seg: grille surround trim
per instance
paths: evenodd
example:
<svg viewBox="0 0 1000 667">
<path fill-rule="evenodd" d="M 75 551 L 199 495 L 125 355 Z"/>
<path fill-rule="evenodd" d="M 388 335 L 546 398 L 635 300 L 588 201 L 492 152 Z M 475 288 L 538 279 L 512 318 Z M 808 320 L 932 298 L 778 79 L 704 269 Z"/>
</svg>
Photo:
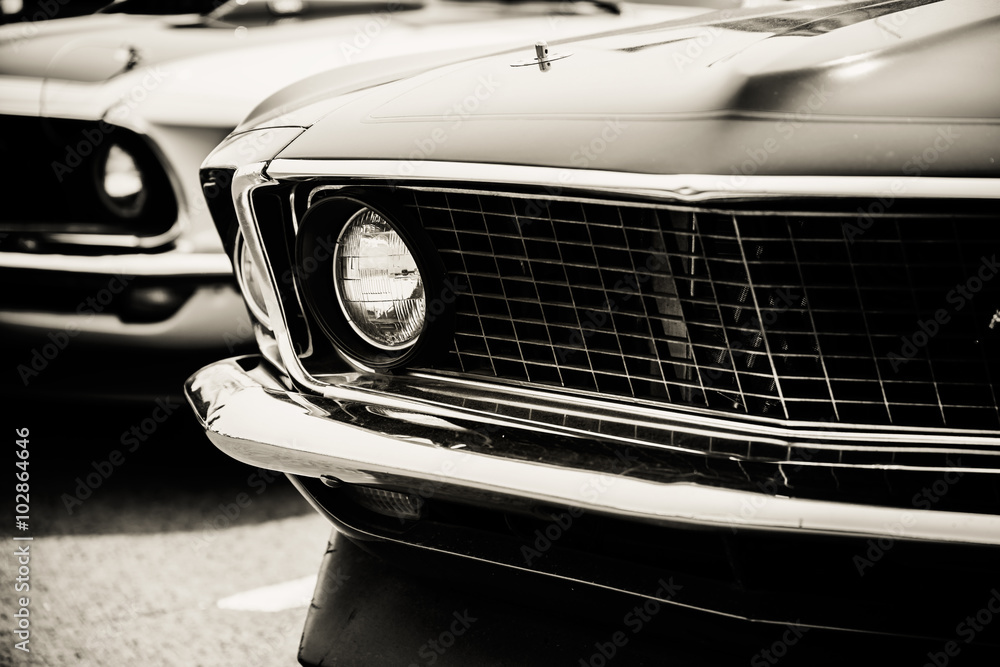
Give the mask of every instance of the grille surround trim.
<svg viewBox="0 0 1000 667">
<path fill-rule="evenodd" d="M 462 163 L 441 161 L 284 159 L 279 157 L 267 164 L 266 172 L 268 177 L 277 181 L 302 180 L 313 178 L 386 179 L 393 181 L 461 182 L 516 185 L 532 184 L 544 187 L 651 197 L 656 199 L 695 202 L 743 198 L 827 197 L 870 197 L 873 193 L 890 195 L 895 198 L 976 199 L 1000 199 L 1000 181 L 986 178 L 823 176 L 740 176 L 741 183 L 737 186 L 732 175 L 690 174 L 669 175 L 482 163 Z"/>
<path fill-rule="evenodd" d="M 382 217 L 402 239 L 416 261 L 426 293 L 435 293 L 442 288 L 445 272 L 434 248 L 413 225 L 407 224 L 400 212 L 371 201 L 364 194 L 346 190 L 338 190 L 331 196 L 313 204 L 296 224 L 295 253 L 296 265 L 301 264 L 304 258 L 312 258 L 316 264 L 316 271 L 295 271 L 294 278 L 296 293 L 312 314 L 321 331 L 331 342 L 342 357 L 358 368 L 389 369 L 408 365 L 434 350 L 443 338 L 440 334 L 450 328 L 450 313 L 444 312 L 425 318 L 420 332 L 408 345 L 392 348 L 377 346 L 363 336 L 347 312 L 337 286 L 332 278 L 333 267 L 344 230 L 358 212 L 369 209 Z M 323 236 L 335 248 L 328 251 L 321 240 Z"/>
<path fill-rule="evenodd" d="M 363 394 L 343 390 L 336 377 L 313 377 L 304 368 L 291 341 L 285 313 L 277 297 L 277 281 L 260 240 L 259 223 L 252 214 L 251 195 L 256 188 L 278 185 L 278 176 L 288 182 L 304 181 L 316 177 L 351 176 L 363 184 L 368 178 L 383 179 L 402 163 L 365 163 L 367 170 L 354 161 L 273 161 L 269 170 L 264 162 L 239 168 L 233 183 L 233 194 L 241 224 L 251 249 L 267 269 L 270 288 L 265 295 L 276 313 L 274 333 L 282 365 L 294 384 L 309 391 L 334 399 L 359 399 Z M 961 447 L 969 445 L 996 452 L 1000 439 L 992 431 L 974 431 L 949 428 L 906 427 L 847 423 L 834 424 L 805 421 L 781 421 L 744 415 L 737 418 L 691 407 L 678 410 L 670 406 L 651 407 L 635 405 L 628 408 L 652 417 L 679 419 L 712 430 L 738 429 L 758 437 L 774 437 L 793 442 L 810 439 L 821 430 L 834 441 L 880 443 L 918 442 L 936 445 L 956 454 L 969 452 Z M 973 193 L 978 197 L 1000 198 L 1000 191 L 995 184 L 979 182 L 975 179 L 926 179 L 922 185 L 927 196 L 964 198 Z M 615 409 L 617 402 L 583 396 L 573 396 L 574 404 Z M 467 165 L 453 165 L 447 179 L 457 183 L 470 181 Z M 536 168 L 514 167 L 519 183 L 538 182 Z M 402 408 L 420 408 L 433 410 L 433 406 L 402 399 L 388 399 L 389 403 Z M 552 388 L 542 391 L 513 387 L 516 391 L 556 398 L 566 395 Z M 869 183 L 871 179 L 850 179 L 860 184 L 843 190 L 857 192 L 871 192 L 859 183 Z M 428 376 L 457 383 L 469 381 L 434 374 Z M 498 383 L 470 381 L 481 387 L 495 390 Z M 620 194 L 613 188 L 593 187 L 593 191 Z M 961 187 L 949 191 L 946 186 L 968 181 Z M 675 198 L 671 191 L 658 193 L 663 198 Z M 874 445 L 866 451 L 881 452 L 883 447 Z M 787 190 L 801 190 L 802 183 Z M 295 211 L 293 206 L 292 223 L 295 227 Z M 438 163 L 434 166 L 440 171 L 444 165 Z"/>
</svg>

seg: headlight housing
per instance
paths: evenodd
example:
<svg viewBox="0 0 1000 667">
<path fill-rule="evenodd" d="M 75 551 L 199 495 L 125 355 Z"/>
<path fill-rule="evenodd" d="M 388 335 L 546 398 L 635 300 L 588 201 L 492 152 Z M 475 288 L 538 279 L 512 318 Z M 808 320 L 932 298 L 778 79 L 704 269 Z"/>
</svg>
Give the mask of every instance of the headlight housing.
<svg viewBox="0 0 1000 667">
<path fill-rule="evenodd" d="M 333 276 L 338 301 L 351 327 L 367 342 L 381 349 L 393 350 L 407 347 L 415 343 L 423 328 L 426 310 L 424 284 L 415 258 L 404 240 L 386 219 L 370 208 L 363 208 L 352 216 L 341 230 L 334 253 Z"/>
<path fill-rule="evenodd" d="M 297 239 L 295 276 L 297 284 L 314 322 L 325 333 L 341 356 L 361 369 L 389 369 L 408 365 L 450 339 L 451 305 L 455 297 L 433 298 L 444 291 L 445 275 L 443 264 L 421 228 L 401 211 L 355 198 L 346 191 L 341 191 L 313 204 L 302 217 Z"/>
</svg>

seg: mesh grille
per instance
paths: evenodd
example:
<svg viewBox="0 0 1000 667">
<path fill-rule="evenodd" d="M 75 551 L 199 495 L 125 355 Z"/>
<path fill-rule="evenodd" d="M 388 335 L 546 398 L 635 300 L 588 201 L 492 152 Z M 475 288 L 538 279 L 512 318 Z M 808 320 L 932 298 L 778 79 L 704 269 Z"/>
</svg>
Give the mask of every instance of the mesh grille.
<svg viewBox="0 0 1000 667">
<path fill-rule="evenodd" d="M 849 423 L 997 429 L 1000 425 L 992 378 L 1000 375 L 991 320 L 1000 305 L 995 261 L 1000 231 L 992 218 L 963 215 L 858 216 L 809 213 L 705 211 L 640 205 L 605 205 L 487 194 L 407 191 L 405 204 L 431 235 L 457 287 L 455 342 L 451 354 L 433 369 L 767 417 Z"/>
</svg>

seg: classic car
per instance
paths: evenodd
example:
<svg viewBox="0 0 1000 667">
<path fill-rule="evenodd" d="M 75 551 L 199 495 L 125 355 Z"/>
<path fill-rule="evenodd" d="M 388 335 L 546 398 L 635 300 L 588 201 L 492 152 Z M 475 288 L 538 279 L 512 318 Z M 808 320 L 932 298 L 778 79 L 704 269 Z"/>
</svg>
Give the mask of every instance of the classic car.
<svg viewBox="0 0 1000 667">
<path fill-rule="evenodd" d="M 156 3 L 128 0 L 94 16 L 12 24 L 0 28 L 0 152 L 9 157 L 4 184 L 12 195 L 0 216 L 0 269 L 6 281 L 20 286 L 0 297 L 0 331 L 20 341 L 14 351 L 9 344 L 5 384 L 18 391 L 65 386 L 63 371 L 73 366 L 85 378 L 94 376 L 92 345 L 128 347 L 145 364 L 152 349 L 161 354 L 169 370 L 184 369 L 182 358 L 193 350 L 213 350 L 205 362 L 252 340 L 250 323 L 200 190 L 198 167 L 207 155 L 263 98 L 302 77 L 352 64 L 356 77 L 378 75 L 380 58 L 410 65 L 456 58 L 455 52 L 544 36 L 557 37 L 664 20 L 707 10 L 657 5 L 434 0 L 381 3 L 334 0 L 291 2 L 248 0 Z M 151 13 L 194 9 L 204 12 L 159 16 Z M 168 382 L 180 386 L 190 369 Z M 107 389 L 122 388 L 118 378 Z"/>
<path fill-rule="evenodd" d="M 776 639 L 740 657 L 758 666 L 823 645 L 814 663 L 870 664 L 854 642 L 878 637 L 896 647 L 888 664 L 946 664 L 996 652 L 1000 625 L 1000 416 L 996 380 L 1000 375 L 1000 206 L 1000 5 L 974 0 L 868 0 L 857 2 L 802 2 L 718 12 L 463 60 L 347 91 L 307 79 L 265 103 L 201 167 L 202 184 L 212 192 L 231 183 L 231 200 L 212 199 L 213 218 L 244 283 L 260 354 L 218 361 L 189 378 L 187 396 L 213 444 L 237 460 L 283 472 L 340 533 L 323 565 L 299 655 L 303 664 L 332 664 L 347 647 L 364 652 L 375 664 L 460 664 L 487 664 L 465 652 L 488 646 L 498 664 L 534 664 L 515 651 L 529 641 L 546 645 L 548 664 L 607 665 L 656 633 L 669 644 L 651 664 L 670 664 L 680 645 L 677 620 L 643 629 L 655 612 L 690 618 L 725 644 L 744 633 Z M 491 632 L 492 620 L 468 627 L 458 616 L 482 603 L 437 583 L 390 605 L 381 633 L 357 648 L 366 595 L 387 602 L 399 566 L 507 600 L 523 611 L 505 616 L 517 631 Z M 607 597 L 630 601 L 601 633 L 555 647 L 585 613 L 619 609 Z M 350 577 L 353 545 L 383 559 Z M 402 662 L 378 658 L 403 637 Z M 301 99 L 294 123 L 274 123 Z"/>
</svg>

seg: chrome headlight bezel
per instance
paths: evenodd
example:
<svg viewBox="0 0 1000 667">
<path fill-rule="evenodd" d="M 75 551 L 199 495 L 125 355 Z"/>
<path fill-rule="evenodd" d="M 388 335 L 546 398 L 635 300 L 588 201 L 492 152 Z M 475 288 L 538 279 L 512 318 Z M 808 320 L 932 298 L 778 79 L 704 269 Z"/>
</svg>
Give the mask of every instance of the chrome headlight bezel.
<svg viewBox="0 0 1000 667">
<path fill-rule="evenodd" d="M 432 296 L 443 293 L 445 282 L 445 269 L 440 257 L 420 228 L 401 211 L 382 204 L 355 197 L 343 191 L 313 204 L 302 217 L 296 241 L 295 278 L 299 292 L 315 322 L 342 356 L 359 369 L 386 370 L 412 365 L 451 338 L 451 304 Z M 345 233 L 364 211 L 371 211 L 397 235 L 413 260 L 422 282 L 424 305 L 422 326 L 412 338 L 396 345 L 382 344 L 371 336 L 354 320 L 336 279 L 336 264 Z"/>
<path fill-rule="evenodd" d="M 422 275 L 414 253 L 390 221 L 367 206 L 353 214 L 344 224 L 339 233 L 333 253 L 333 281 L 338 303 L 349 325 L 366 342 L 380 349 L 388 351 L 400 351 L 417 343 L 426 321 L 426 296 Z M 409 317 L 413 325 L 404 328 L 416 330 L 399 342 L 392 341 L 390 336 L 381 333 L 376 323 L 359 311 L 358 299 L 353 298 L 347 282 L 351 279 L 344 275 L 345 271 L 344 263 L 354 258 L 361 263 L 372 263 L 375 257 L 359 255 L 351 257 L 345 256 L 348 246 L 352 246 L 355 240 L 350 236 L 361 225 L 380 225 L 389 244 L 396 246 L 397 254 L 406 266 L 402 271 L 404 275 L 412 268 L 417 282 L 412 291 L 417 296 L 404 298 L 389 296 L 390 302 L 402 302 L 412 298 L 415 302 L 414 313 L 404 313 L 400 317 Z M 392 310 L 397 313 L 405 303 L 394 303 Z M 358 272 L 363 273 L 365 268 L 359 267 Z M 390 269 L 392 265 L 386 265 L 384 269 Z"/>
</svg>

